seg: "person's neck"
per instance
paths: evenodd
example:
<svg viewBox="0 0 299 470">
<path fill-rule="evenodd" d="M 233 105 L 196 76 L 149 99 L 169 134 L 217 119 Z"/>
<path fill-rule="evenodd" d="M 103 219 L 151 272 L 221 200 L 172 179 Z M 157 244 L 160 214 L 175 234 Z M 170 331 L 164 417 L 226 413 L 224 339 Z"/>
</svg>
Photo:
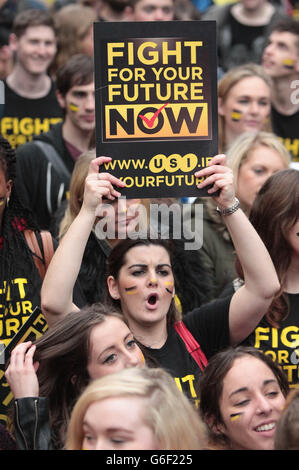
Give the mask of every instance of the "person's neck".
<svg viewBox="0 0 299 470">
<path fill-rule="evenodd" d="M 299 293 L 299 255 L 294 255 L 292 258 L 290 266 L 289 266 L 286 278 L 285 286 L 285 290 L 286 292 L 295 294 Z"/>
<path fill-rule="evenodd" d="M 143 346 L 155 349 L 160 349 L 165 343 L 167 339 L 167 328 L 166 319 L 158 323 L 143 325 L 137 324 L 131 320 L 129 322 L 129 327 L 137 341 L 143 345 Z"/>
<path fill-rule="evenodd" d="M 225 123 L 225 141 L 224 146 L 223 153 L 226 153 L 228 148 L 230 147 L 235 140 L 240 134 L 238 134 L 234 133 Z"/>
<path fill-rule="evenodd" d="M 74 126 L 70 120 L 66 117 L 62 127 L 62 134 L 64 139 L 77 149 L 83 152 L 87 151 L 89 148 L 90 141 L 93 131 L 84 131 Z"/>
<path fill-rule="evenodd" d="M 296 90 L 291 87 L 292 82 L 296 79 L 297 74 L 295 73 L 286 77 L 273 78 L 273 83 L 272 96 L 271 100 L 274 107 L 277 111 L 285 115 L 291 115 L 299 110 L 299 106 L 298 99 L 292 99 L 292 95 Z"/>
<path fill-rule="evenodd" d="M 266 1 L 260 5 L 255 9 L 246 9 L 242 3 L 237 3 L 233 6 L 231 11 L 233 15 L 240 23 L 245 24 L 251 26 L 258 26 L 268 24 L 274 12 L 274 7 L 270 3 Z"/>
<path fill-rule="evenodd" d="M 51 79 L 47 74 L 43 74 L 37 75 L 31 74 L 26 70 L 17 62 L 11 74 L 7 78 L 7 83 L 12 90 L 21 96 L 27 98 L 32 99 L 36 99 L 41 98 L 45 96 L 49 93 L 52 84 Z"/>
</svg>

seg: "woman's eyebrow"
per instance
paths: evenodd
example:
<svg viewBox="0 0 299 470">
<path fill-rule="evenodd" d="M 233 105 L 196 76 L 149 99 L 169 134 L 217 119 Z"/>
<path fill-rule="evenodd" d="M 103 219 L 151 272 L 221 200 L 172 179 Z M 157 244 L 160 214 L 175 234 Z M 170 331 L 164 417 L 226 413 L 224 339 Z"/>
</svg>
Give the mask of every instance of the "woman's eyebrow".
<svg viewBox="0 0 299 470">
<path fill-rule="evenodd" d="M 130 269 L 136 267 L 143 267 L 143 268 L 148 266 L 145 264 L 140 264 L 142 263 L 138 264 L 133 264 L 128 267 Z"/>
<path fill-rule="evenodd" d="M 232 392 L 229 396 L 230 397 L 236 394 L 243 392 L 248 391 L 248 387 L 242 387 Z M 263 382 L 263 387 L 264 387 L 271 383 L 276 383 L 278 382 L 274 379 L 268 379 Z"/>
<path fill-rule="evenodd" d="M 246 391 L 248 391 L 248 388 L 247 387 L 244 387 L 240 388 L 232 392 L 229 396 L 230 397 L 236 394 Z"/>
<path fill-rule="evenodd" d="M 277 380 L 273 379 L 267 379 L 269 380 L 265 380 L 263 383 L 263 386 L 265 386 L 272 383 L 276 383 L 278 386 L 278 384 Z"/>
<path fill-rule="evenodd" d="M 106 348 L 99 354 L 98 358 L 99 358 L 105 353 L 106 353 L 110 350 L 112 350 L 117 349 L 117 345 L 116 344 L 112 344 Z M 124 342 L 126 342 L 129 337 L 132 336 L 133 338 L 133 335 L 130 331 L 123 339 Z"/>
</svg>

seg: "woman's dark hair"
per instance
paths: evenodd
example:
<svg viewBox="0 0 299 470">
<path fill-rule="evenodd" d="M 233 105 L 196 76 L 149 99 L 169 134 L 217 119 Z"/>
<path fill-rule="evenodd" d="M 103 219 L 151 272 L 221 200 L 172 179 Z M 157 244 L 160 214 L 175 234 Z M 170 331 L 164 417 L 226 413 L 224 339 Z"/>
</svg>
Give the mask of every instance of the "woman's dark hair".
<svg viewBox="0 0 299 470">
<path fill-rule="evenodd" d="M 12 180 L 12 188 L 9 200 L 9 204 L 7 203 L 3 213 L 1 239 L 2 249 L 0 249 L 0 278 L 6 281 L 8 286 L 12 283 L 14 278 L 14 272 L 19 274 L 20 269 L 24 269 L 24 263 L 28 263 L 28 271 L 34 269 L 34 263 L 29 249 L 22 233 L 25 228 L 38 231 L 38 227 L 30 210 L 24 207 L 19 199 L 18 195 L 14 186 L 14 182 L 16 175 L 16 153 L 7 140 L 0 135 L 0 169 L 3 170 L 6 182 Z M 9 305 L 8 296 L 3 296 L 2 308 L 5 314 Z M 36 289 L 40 289 L 40 286 L 36 286 Z M 21 258 L 20 253 L 24 253 Z"/>
<path fill-rule="evenodd" d="M 107 262 L 107 277 L 112 276 L 117 280 L 120 270 L 125 263 L 125 259 L 126 255 L 129 250 L 138 246 L 144 246 L 146 247 L 154 245 L 163 247 L 167 252 L 170 258 L 171 266 L 172 264 L 172 251 L 171 242 L 160 238 L 156 239 L 152 239 L 148 237 L 148 238 L 129 239 L 129 238 L 119 241 L 112 250 L 108 257 Z M 167 321 L 168 325 L 172 325 L 178 318 L 178 312 L 176 308 L 173 300 L 172 300 L 169 311 L 168 310 Z M 120 311 L 120 301 L 112 299 L 107 291 L 106 302 L 112 305 Z"/>
<path fill-rule="evenodd" d="M 63 444 L 64 434 L 70 415 L 73 406 L 78 397 L 89 382 L 88 368 L 91 329 L 104 322 L 108 317 L 115 317 L 125 321 L 120 314 L 104 304 L 97 303 L 82 309 L 78 312 L 72 312 L 58 322 L 40 338 L 36 342 L 36 351 L 33 359 L 40 363 L 37 373 L 40 389 L 40 396 L 48 397 L 50 413 L 50 424 L 55 436 L 54 446 L 59 449 Z"/>
<path fill-rule="evenodd" d="M 252 347 L 239 346 L 228 348 L 214 355 L 210 360 L 199 381 L 200 399 L 200 413 L 203 419 L 209 425 L 210 436 L 213 443 L 225 447 L 229 445 L 228 438 L 223 434 L 217 434 L 213 431 L 213 427 L 223 423 L 220 407 L 220 403 L 223 387 L 223 382 L 227 374 L 232 367 L 236 359 L 246 356 L 251 356 L 264 362 L 271 370 L 276 378 L 283 395 L 286 397 L 289 389 L 288 381 L 286 375 L 278 365 L 273 361 L 271 357 Z M 246 373 L 246 371 L 240 370 L 240 374 Z"/>
<path fill-rule="evenodd" d="M 287 273 L 292 259 L 292 252 L 287 238 L 291 229 L 299 218 L 299 172 L 294 169 L 286 169 L 273 174 L 264 184 L 260 190 L 252 206 L 249 218 L 252 224 L 264 243 L 271 257 L 277 273 L 281 286 L 280 290 L 272 302 L 266 314 L 267 321 L 274 327 L 279 327 L 279 322 L 287 317 L 289 309 L 287 297 L 284 293 Z M 238 261 L 237 262 L 237 271 L 240 277 L 244 277 Z"/>
</svg>

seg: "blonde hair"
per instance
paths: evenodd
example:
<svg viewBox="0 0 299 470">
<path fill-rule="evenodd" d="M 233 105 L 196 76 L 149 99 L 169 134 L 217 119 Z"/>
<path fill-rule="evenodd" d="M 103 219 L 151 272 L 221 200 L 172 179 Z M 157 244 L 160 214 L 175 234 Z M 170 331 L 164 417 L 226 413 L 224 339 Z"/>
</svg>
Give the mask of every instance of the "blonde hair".
<svg viewBox="0 0 299 470">
<path fill-rule="evenodd" d="M 262 79 L 271 90 L 272 83 L 271 79 L 260 65 L 252 63 L 249 63 L 244 65 L 238 66 L 231 69 L 221 78 L 218 84 L 218 98 L 225 102 L 231 89 L 238 83 L 242 80 L 246 78 L 253 77 L 258 77 Z M 225 117 L 218 114 L 218 125 L 219 147 L 219 153 L 224 152 L 226 148 L 225 129 Z M 270 131 L 270 124 L 265 124 L 265 130 Z"/>
<path fill-rule="evenodd" d="M 69 194 L 69 198 L 65 214 L 60 224 L 59 231 L 59 240 L 66 233 L 69 227 L 80 211 L 83 199 L 84 189 L 84 185 L 88 172 L 89 165 L 92 159 L 96 158 L 96 153 L 94 149 L 85 152 L 79 156 L 74 166 L 70 183 Z"/>
<path fill-rule="evenodd" d="M 52 66 L 51 67 L 51 74 L 55 75 L 57 70 L 68 61 L 71 56 L 82 52 L 81 43 L 85 36 L 88 34 L 89 30 L 97 20 L 97 15 L 93 8 L 77 4 L 71 4 L 63 7 L 54 15 L 54 20 L 57 33 L 57 52 Z"/>
<path fill-rule="evenodd" d="M 240 168 L 250 157 L 252 152 L 259 147 L 264 146 L 273 150 L 278 153 L 283 164 L 284 168 L 288 168 L 290 164 L 290 155 L 286 148 L 276 135 L 268 132 L 261 131 L 256 133 L 246 132 L 237 137 L 226 153 L 228 166 L 232 169 L 234 178 L 235 188 L 237 187 L 238 177 Z"/>
<path fill-rule="evenodd" d="M 74 407 L 68 427 L 65 449 L 70 450 L 81 450 L 83 441 L 83 422 L 86 411 L 92 403 L 112 397 L 138 397 L 144 399 L 143 417 L 144 423 L 153 431 L 155 439 L 161 450 L 196 450 L 204 448 L 206 441 L 206 427 L 195 408 L 177 387 L 172 377 L 165 370 L 158 368 L 151 369 L 145 367 L 126 369 L 116 373 L 94 380 L 84 391 Z"/>
</svg>

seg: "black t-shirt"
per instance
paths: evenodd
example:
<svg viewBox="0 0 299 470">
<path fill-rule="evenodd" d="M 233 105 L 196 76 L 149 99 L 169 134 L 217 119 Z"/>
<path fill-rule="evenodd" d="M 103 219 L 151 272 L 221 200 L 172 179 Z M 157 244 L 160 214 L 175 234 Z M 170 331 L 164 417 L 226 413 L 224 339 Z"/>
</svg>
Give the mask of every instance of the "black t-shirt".
<svg viewBox="0 0 299 470">
<path fill-rule="evenodd" d="M 15 258 L 23 259 L 24 262 L 18 264 L 18 270 L 14 270 L 11 283 L 8 288 L 7 279 L 0 279 L 0 340 L 6 347 L 11 340 L 36 307 L 40 307 L 40 292 L 42 281 L 33 261 L 32 256 L 22 250 L 20 253 L 14 253 Z"/>
<path fill-rule="evenodd" d="M 55 94 L 55 89 L 53 81 L 49 93 L 44 97 L 36 99 L 29 99 L 16 94 L 7 84 L 4 80 L 5 88 L 5 102 L 3 114 L 1 121 L 1 134 L 10 142 L 11 146 L 15 148 L 27 142 L 31 141 L 33 136 L 44 132 L 48 132 L 51 126 L 61 121 L 63 117 L 63 113 Z"/>
<path fill-rule="evenodd" d="M 266 26 L 249 26 L 241 23 L 229 12 L 228 19 L 228 26 L 227 30 L 231 36 L 230 41 L 230 47 L 227 55 L 221 58 L 226 71 L 233 67 L 245 64 L 249 62 L 260 63 L 262 47 L 264 40 Z"/>
<path fill-rule="evenodd" d="M 213 301 L 198 308 L 184 315 L 183 320 L 189 330 L 200 345 L 203 352 L 208 360 L 214 354 L 230 345 L 229 334 L 229 308 L 232 295 L 223 299 Z M 198 405 L 198 379 L 202 372 L 197 363 L 189 353 L 182 339 L 172 326 L 168 333 L 168 337 L 164 345 L 160 349 L 144 348 L 147 354 L 160 365 L 159 366 L 166 370 L 173 376 L 178 388 L 183 392 Z"/>
<path fill-rule="evenodd" d="M 281 324 L 279 329 L 271 326 L 264 317 L 251 335 L 245 340 L 244 344 L 250 345 L 262 351 L 267 354 L 282 367 L 286 374 L 291 387 L 299 388 L 299 306 L 299 293 L 297 294 L 288 294 L 289 304 L 289 315 Z"/>
<path fill-rule="evenodd" d="M 292 115 L 288 116 L 280 113 L 272 106 L 271 114 L 272 128 L 274 133 L 278 136 L 285 146 L 290 153 L 293 162 L 299 162 L 299 111 Z"/>
<path fill-rule="evenodd" d="M 243 24 L 236 20 L 236 18 L 229 12 L 229 20 L 231 29 L 232 41 L 232 46 L 239 44 L 245 45 L 248 50 L 250 50 L 254 41 L 259 37 L 264 36 L 266 25 L 256 26 L 252 26 Z"/>
</svg>

